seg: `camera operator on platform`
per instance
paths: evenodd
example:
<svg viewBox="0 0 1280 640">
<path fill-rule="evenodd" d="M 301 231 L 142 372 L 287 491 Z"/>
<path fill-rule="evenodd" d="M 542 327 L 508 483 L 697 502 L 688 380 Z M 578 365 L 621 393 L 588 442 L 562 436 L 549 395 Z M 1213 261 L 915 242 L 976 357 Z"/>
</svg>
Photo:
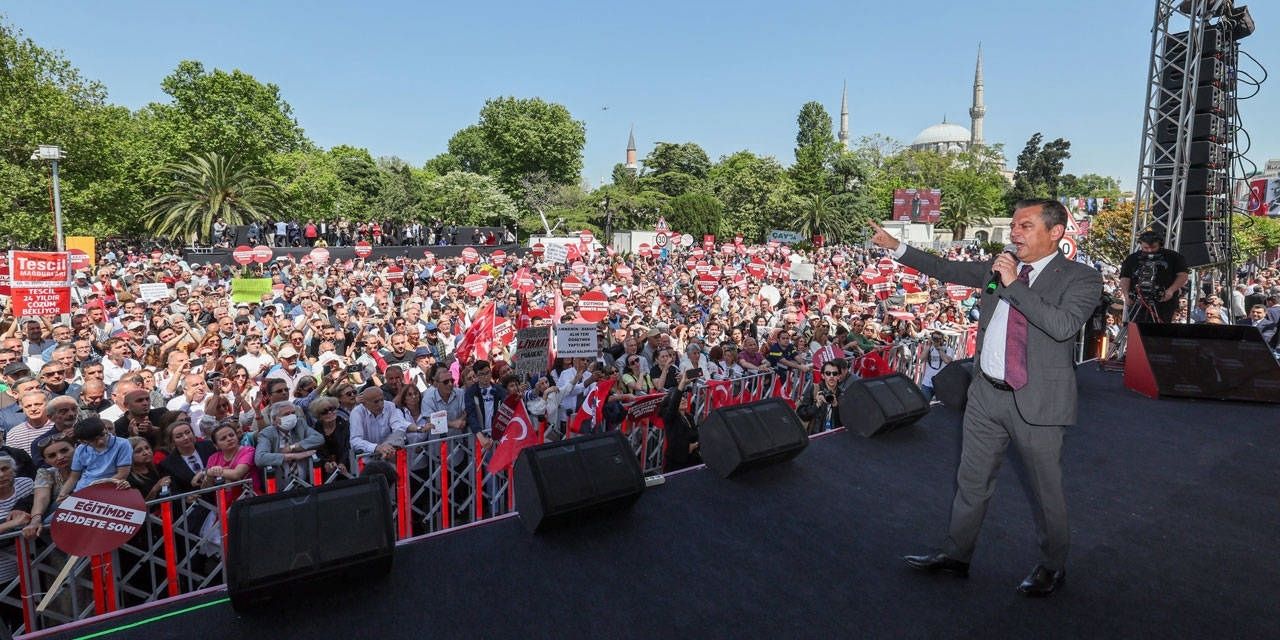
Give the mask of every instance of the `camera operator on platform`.
<svg viewBox="0 0 1280 640">
<path fill-rule="evenodd" d="M 1158 233 L 1147 230 L 1138 236 L 1138 250 L 1126 257 L 1120 268 L 1120 289 L 1130 312 L 1130 319 L 1139 322 L 1170 322 L 1178 308 L 1179 293 L 1188 280 L 1189 274 L 1185 258 L 1177 252 L 1163 247 L 1164 240 Z"/>
</svg>

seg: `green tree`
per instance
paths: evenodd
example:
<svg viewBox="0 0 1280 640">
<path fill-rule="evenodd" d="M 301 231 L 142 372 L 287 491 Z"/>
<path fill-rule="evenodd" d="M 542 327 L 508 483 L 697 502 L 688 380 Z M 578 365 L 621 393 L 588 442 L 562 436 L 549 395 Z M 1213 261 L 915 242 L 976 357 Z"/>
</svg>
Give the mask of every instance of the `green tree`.
<svg viewBox="0 0 1280 640">
<path fill-rule="evenodd" d="M 240 225 L 255 221 L 265 221 L 279 212 L 280 190 L 278 185 L 258 173 L 256 168 L 242 164 L 234 157 L 227 158 L 211 151 L 200 154 L 190 154 L 185 161 L 172 163 L 164 167 L 163 173 L 171 177 L 169 190 L 148 203 L 147 227 L 154 235 L 185 240 L 210 239 L 213 221 L 220 220 L 231 225 Z"/>
<path fill-rule="evenodd" d="M 692 142 L 678 143 L 658 142 L 643 161 L 647 174 L 659 174 L 671 172 L 686 174 L 698 180 L 702 180 L 706 178 L 711 167 L 711 161 L 705 151 L 697 144 Z"/>
<path fill-rule="evenodd" d="M 859 241 L 866 238 L 867 222 L 871 217 L 873 210 L 865 196 L 854 193 L 842 194 L 816 194 L 795 196 L 794 212 L 790 228 L 809 238 L 821 235 L 827 243 Z"/>
<path fill-rule="evenodd" d="M 1008 184 L 999 172 L 997 163 L 979 151 L 962 153 L 954 157 L 951 167 L 946 170 L 941 183 L 942 201 L 940 225 L 952 231 L 954 240 L 965 240 L 967 228 L 977 224 L 987 224 L 989 218 L 998 215 L 1003 207 L 1003 195 Z"/>
<path fill-rule="evenodd" d="M 23 246 L 53 246 L 50 164 L 29 160 L 32 153 L 40 143 L 60 146 L 68 156 L 59 166 L 65 232 L 105 236 L 136 228 L 146 200 L 143 177 L 153 163 L 137 122 L 128 110 L 106 103 L 106 89 L 100 83 L 87 79 L 61 55 L 42 48 L 15 29 L 0 21 L 0 239 Z"/>
<path fill-rule="evenodd" d="M 1036 198 L 1056 198 L 1059 194 L 1065 160 L 1069 158 L 1070 142 L 1060 138 L 1041 145 L 1044 136 L 1037 131 L 1028 141 L 1019 155 L 1014 176 L 1014 185 L 1006 195 L 1006 203 L 1011 207 L 1017 200 Z"/>
<path fill-rule="evenodd" d="M 726 238 L 738 233 L 753 241 L 761 241 L 767 231 L 792 218 L 792 197 L 794 190 L 787 172 L 775 158 L 758 156 L 745 150 L 724 157 L 711 169 L 708 179 L 710 190 L 725 206 L 719 234 Z"/>
<path fill-rule="evenodd" d="M 714 234 L 719 231 L 723 207 L 722 203 L 712 195 L 701 192 L 690 192 L 671 198 L 663 210 L 664 215 L 673 228 L 697 237 L 706 234 Z"/>
<path fill-rule="evenodd" d="M 345 217 L 365 221 L 372 220 L 376 203 L 379 197 L 383 184 L 382 175 L 375 161 L 366 149 L 343 145 L 339 145 L 330 149 L 327 154 L 333 159 L 337 175 L 344 185 L 343 190 L 348 196 L 352 206 L 351 210 L 344 211 Z"/>
<path fill-rule="evenodd" d="M 1233 246 L 1233 255 L 1232 259 L 1234 264 L 1244 264 L 1258 259 L 1280 247 L 1280 220 L 1275 218 L 1239 215 L 1234 220 L 1232 228 Z"/>
<path fill-rule="evenodd" d="M 422 169 L 436 176 L 441 176 L 454 171 L 463 170 L 462 165 L 458 158 L 451 153 L 446 152 L 427 160 Z"/>
<path fill-rule="evenodd" d="M 199 61 L 184 60 L 160 85 L 172 99 L 170 103 L 153 103 L 146 108 L 154 119 L 153 134 L 164 138 L 170 157 L 178 157 L 188 152 L 214 152 L 224 156 L 235 156 L 245 165 L 263 165 L 271 154 L 305 149 L 311 146 L 293 115 L 291 107 L 283 98 L 277 85 L 261 83 L 251 75 L 238 70 L 228 72 L 218 69 L 209 72 Z"/>
<path fill-rule="evenodd" d="M 830 181 L 829 166 L 839 147 L 832 132 L 832 119 L 820 102 L 812 101 L 803 105 L 797 117 L 798 132 L 796 137 L 795 162 L 789 171 L 797 192 L 806 195 L 812 195 L 825 192 Z"/>
<path fill-rule="evenodd" d="M 282 189 L 282 210 L 296 217 L 321 221 L 334 221 L 352 216 L 360 209 L 362 200 L 352 194 L 338 173 L 338 161 L 333 155 L 317 150 L 302 150 L 273 155 L 269 158 L 270 173 Z"/>
<path fill-rule="evenodd" d="M 510 197 L 505 194 L 493 178 L 468 172 L 456 171 L 429 181 L 424 188 L 422 207 L 426 215 L 432 219 L 440 219 L 451 224 L 486 226 L 498 226 L 512 223 L 516 216 L 516 208 Z"/>
<path fill-rule="evenodd" d="M 1068 174 L 1062 175 L 1058 189 L 1061 195 L 1072 197 L 1084 197 L 1107 198 L 1108 200 L 1117 199 L 1121 196 L 1121 192 L 1118 180 L 1114 178 L 1090 173 L 1079 176 Z"/>
<path fill-rule="evenodd" d="M 1100 212 L 1091 219 L 1088 233 L 1080 242 L 1079 249 L 1090 257 L 1118 267 L 1132 249 L 1132 232 L 1134 213 L 1133 202 L 1126 202 Z"/>
<path fill-rule="evenodd" d="M 582 152 L 585 145 L 585 123 L 573 119 L 566 107 L 537 98 L 523 99 L 511 97 L 489 99 L 481 110 L 479 123 L 460 131 L 449 141 L 449 153 L 456 157 L 464 169 L 493 176 L 509 195 L 516 196 L 521 176 L 538 171 L 545 171 L 551 180 L 559 185 L 576 183 L 582 168 Z"/>
<path fill-rule="evenodd" d="M 380 158 L 377 164 L 379 172 L 379 185 L 377 197 L 373 201 L 372 220 L 387 220 L 400 224 L 422 218 L 420 207 L 421 194 L 411 168 L 401 158 Z"/>
</svg>

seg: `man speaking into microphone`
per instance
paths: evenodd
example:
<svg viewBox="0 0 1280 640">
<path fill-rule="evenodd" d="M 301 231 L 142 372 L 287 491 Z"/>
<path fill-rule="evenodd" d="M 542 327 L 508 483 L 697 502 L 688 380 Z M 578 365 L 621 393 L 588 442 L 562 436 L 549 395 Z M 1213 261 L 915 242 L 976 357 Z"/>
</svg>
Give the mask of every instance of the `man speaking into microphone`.
<svg viewBox="0 0 1280 640">
<path fill-rule="evenodd" d="M 1102 291 L 1101 276 L 1091 267 L 1066 259 L 1057 249 L 1070 215 L 1060 202 L 1045 199 L 1016 202 L 1011 228 L 1012 252 L 1003 252 L 990 263 L 948 261 L 906 246 L 873 222 L 873 243 L 890 251 L 895 260 L 944 281 L 982 289 L 975 371 L 963 420 L 962 448 L 948 532 L 940 553 L 905 557 L 906 563 L 915 570 L 965 577 L 1005 450 L 1012 442 L 1027 469 L 1042 559 L 1017 589 L 1026 596 L 1048 596 L 1064 583 L 1069 534 L 1061 470 L 1061 450 L 1066 427 L 1076 421 L 1077 393 L 1072 340 L 1096 306 Z M 997 281 L 993 291 L 985 288 L 994 275 Z"/>
</svg>

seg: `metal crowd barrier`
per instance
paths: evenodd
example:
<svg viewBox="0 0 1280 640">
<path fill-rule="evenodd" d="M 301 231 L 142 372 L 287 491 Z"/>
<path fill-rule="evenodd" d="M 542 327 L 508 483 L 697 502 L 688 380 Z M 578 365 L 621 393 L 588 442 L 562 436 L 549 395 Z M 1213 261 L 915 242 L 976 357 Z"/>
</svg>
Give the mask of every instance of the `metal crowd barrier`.
<svg viewBox="0 0 1280 640">
<path fill-rule="evenodd" d="M 231 491 L 241 489 L 240 498 L 253 495 L 251 478 L 147 502 L 148 513 L 139 534 L 112 553 L 77 559 L 64 583 L 43 612 L 36 609 L 70 557 L 52 545 L 47 528 L 36 539 L 26 540 L 18 530 L 0 536 L 0 565 L 14 563 L 17 575 L 0 584 L 0 605 L 20 612 L 22 623 L 13 633 L 28 633 L 114 611 L 119 608 L 151 602 L 223 583 L 223 553 Z"/>
</svg>

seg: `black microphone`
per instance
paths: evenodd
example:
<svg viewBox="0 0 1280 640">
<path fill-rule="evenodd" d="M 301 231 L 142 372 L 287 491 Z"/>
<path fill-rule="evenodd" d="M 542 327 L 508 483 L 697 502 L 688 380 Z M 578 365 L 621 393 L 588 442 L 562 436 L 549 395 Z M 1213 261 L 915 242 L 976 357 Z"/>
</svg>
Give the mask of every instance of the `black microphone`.
<svg viewBox="0 0 1280 640">
<path fill-rule="evenodd" d="M 985 292 L 988 294 L 994 294 L 1001 283 L 1000 276 L 1001 275 L 993 270 L 992 275 L 985 288 Z M 1016 245 L 1012 244 L 1006 244 L 1001 252 L 1010 254 L 1016 258 Z"/>
</svg>

